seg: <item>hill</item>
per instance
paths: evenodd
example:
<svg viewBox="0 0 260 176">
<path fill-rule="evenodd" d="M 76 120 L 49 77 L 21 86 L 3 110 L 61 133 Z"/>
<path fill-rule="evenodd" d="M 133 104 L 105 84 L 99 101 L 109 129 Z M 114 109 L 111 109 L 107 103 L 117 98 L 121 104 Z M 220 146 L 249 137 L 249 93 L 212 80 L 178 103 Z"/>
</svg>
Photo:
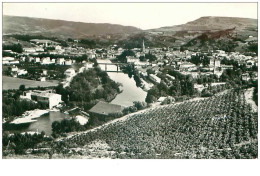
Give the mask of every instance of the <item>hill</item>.
<svg viewBox="0 0 260 176">
<path fill-rule="evenodd" d="M 3 15 L 3 34 L 21 34 L 38 35 L 42 35 L 48 37 L 52 37 L 69 38 L 67 37 L 76 38 L 81 38 L 93 35 L 104 35 L 109 34 L 128 33 L 132 33 L 142 31 L 136 27 L 128 26 L 124 26 L 115 24 L 101 23 L 90 23 L 76 22 L 60 20 L 45 19 L 39 18 L 24 17 L 12 16 L 7 16 Z"/>
<path fill-rule="evenodd" d="M 134 48 L 140 48 L 144 39 L 146 47 L 171 47 L 177 49 L 199 50 L 203 51 L 216 50 L 223 50 L 228 52 L 233 51 L 246 52 L 250 51 L 246 42 L 249 38 L 249 36 L 254 36 L 249 39 L 257 39 L 258 35 L 258 28 L 256 19 L 229 17 L 202 17 L 196 20 L 180 25 L 158 28 L 159 29 L 142 30 L 134 27 L 109 24 L 102 24 L 86 23 L 44 19 L 23 17 L 3 16 L 3 34 L 19 34 L 40 35 L 48 37 L 53 37 L 65 39 L 72 38 L 76 39 L 79 38 L 94 41 L 95 45 L 92 47 L 106 47 L 113 44 L 117 44 L 118 46 L 131 49 Z"/>
<path fill-rule="evenodd" d="M 146 38 L 155 41 L 158 45 L 165 46 L 170 46 L 178 48 L 183 46 L 187 49 L 194 50 L 203 50 L 207 51 L 213 49 L 219 49 L 227 51 L 233 51 L 239 48 L 245 47 L 241 52 L 247 51 L 247 46 L 245 46 L 245 40 L 247 40 L 249 36 L 258 37 L 258 28 L 257 19 L 242 18 L 232 17 L 215 17 L 209 16 L 207 17 L 202 17 L 196 20 L 180 25 L 164 27 L 155 29 L 151 29 L 146 31 Z"/>
<path fill-rule="evenodd" d="M 223 30 L 235 28 L 238 30 L 248 30 L 257 28 L 257 19 L 242 18 L 232 17 L 219 17 L 210 16 L 206 17 L 202 17 L 196 20 L 189 22 L 185 24 L 167 27 L 157 28 L 159 29 L 152 29 L 148 31 L 165 31 L 163 32 L 172 31 L 210 31 Z"/>
<path fill-rule="evenodd" d="M 160 106 L 129 115 L 111 122 L 102 126 L 86 132 L 82 132 L 58 141 L 56 141 L 53 149 L 56 154 L 63 153 L 63 157 L 70 157 L 73 152 L 74 156 L 93 157 L 130 158 L 258 158 L 257 148 L 257 115 L 253 114 L 245 99 L 245 92 L 232 90 L 226 93 L 217 95 L 213 97 L 200 100 L 187 101 L 170 105 Z M 41 147 L 46 148 L 46 146 Z"/>
</svg>

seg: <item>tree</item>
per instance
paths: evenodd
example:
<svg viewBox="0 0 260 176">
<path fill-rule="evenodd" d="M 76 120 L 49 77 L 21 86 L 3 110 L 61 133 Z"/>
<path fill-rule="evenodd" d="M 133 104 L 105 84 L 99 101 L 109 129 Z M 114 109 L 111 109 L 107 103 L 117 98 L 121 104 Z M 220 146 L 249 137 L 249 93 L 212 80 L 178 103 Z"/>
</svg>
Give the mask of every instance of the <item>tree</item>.
<svg viewBox="0 0 260 176">
<path fill-rule="evenodd" d="M 19 86 L 19 90 L 24 91 L 25 91 L 25 84 L 24 86 L 23 84 Z"/>
<path fill-rule="evenodd" d="M 126 63 L 127 61 L 126 57 L 129 56 L 135 56 L 135 53 L 131 50 L 125 50 L 121 53 L 122 54 L 117 57 L 118 61 L 123 62 L 121 63 Z"/>
</svg>

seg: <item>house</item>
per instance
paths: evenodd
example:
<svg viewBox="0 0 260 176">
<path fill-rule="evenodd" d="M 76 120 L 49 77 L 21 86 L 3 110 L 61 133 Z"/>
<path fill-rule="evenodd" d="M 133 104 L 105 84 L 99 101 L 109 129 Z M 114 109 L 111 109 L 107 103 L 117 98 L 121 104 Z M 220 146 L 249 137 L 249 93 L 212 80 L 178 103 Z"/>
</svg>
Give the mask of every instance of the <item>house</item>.
<svg viewBox="0 0 260 176">
<path fill-rule="evenodd" d="M 149 78 L 154 82 L 159 84 L 161 81 L 161 79 L 155 75 L 153 74 L 149 74 Z"/>
<path fill-rule="evenodd" d="M 41 63 L 42 65 L 51 64 L 51 62 L 50 57 L 44 57 L 46 58 L 42 58 Z"/>
<path fill-rule="evenodd" d="M 180 63 L 179 70 L 182 71 L 190 71 L 197 70 L 197 68 L 195 64 L 189 63 L 182 63 L 181 65 Z"/>
<path fill-rule="evenodd" d="M 36 47 L 35 50 L 37 52 L 44 52 L 44 49 L 41 47 Z"/>
<path fill-rule="evenodd" d="M 43 70 L 43 74 L 42 72 L 43 75 L 47 75 L 47 70 Z"/>
<path fill-rule="evenodd" d="M 162 103 L 167 97 L 161 97 L 156 101 Z"/>
<path fill-rule="evenodd" d="M 19 61 L 17 60 L 9 61 L 11 60 L 4 60 L 3 59 L 2 64 L 11 65 L 19 64 Z"/>
<path fill-rule="evenodd" d="M 56 47 L 55 45 L 55 50 L 61 50 L 63 48 L 61 46 L 57 45 Z"/>
<path fill-rule="evenodd" d="M 137 58 L 132 56 L 128 56 L 126 57 L 127 59 L 127 63 L 132 63 L 139 62 L 139 58 Z"/>
<path fill-rule="evenodd" d="M 40 61 L 41 61 L 39 57 L 36 57 L 35 59 L 35 63 L 40 63 Z"/>
<path fill-rule="evenodd" d="M 65 65 L 72 65 L 72 60 L 66 60 L 65 63 Z"/>
<path fill-rule="evenodd" d="M 14 61 L 16 59 L 12 57 L 4 57 L 3 56 L 2 61 L 8 61 L 9 64 L 9 61 Z"/>
<path fill-rule="evenodd" d="M 36 52 L 36 49 L 34 48 L 23 48 L 24 52 L 31 53 L 32 53 Z"/>
<path fill-rule="evenodd" d="M 18 76 L 25 75 L 29 72 L 24 69 L 19 69 L 17 72 L 17 74 Z"/>
<path fill-rule="evenodd" d="M 204 85 L 199 84 L 195 83 L 194 86 L 194 90 L 195 88 L 198 92 L 202 92 L 203 89 L 205 89 Z"/>
<path fill-rule="evenodd" d="M 243 73 L 241 77 L 243 81 L 249 81 L 250 79 L 250 77 L 248 73 L 245 73 L 244 75 Z"/>
<path fill-rule="evenodd" d="M 94 64 L 92 63 L 86 63 L 85 65 L 86 69 L 94 68 L 93 67 Z"/>
<path fill-rule="evenodd" d="M 166 77 L 170 79 L 171 80 L 175 80 L 175 77 L 168 74 L 166 74 Z"/>
<path fill-rule="evenodd" d="M 13 66 L 11 69 L 12 72 L 17 72 L 19 70 L 17 66 Z"/>
<path fill-rule="evenodd" d="M 89 110 L 90 115 L 92 115 L 98 117 L 108 117 L 110 113 L 111 114 L 116 113 L 121 113 L 123 111 L 124 107 L 120 105 L 113 104 L 101 101 L 99 101 L 96 105 Z"/>
<path fill-rule="evenodd" d="M 39 80 L 43 82 L 47 81 L 46 80 L 46 77 L 40 77 Z"/>
<path fill-rule="evenodd" d="M 63 58 L 57 58 L 56 63 L 58 65 L 64 65 L 65 63 L 65 59 Z"/>
<path fill-rule="evenodd" d="M 72 68 L 67 69 L 64 73 L 67 77 L 71 77 L 75 75 L 76 75 L 75 70 Z"/>
<path fill-rule="evenodd" d="M 222 66 L 219 64 L 221 63 L 220 59 L 216 59 L 211 57 L 209 66 L 212 67 L 216 67 L 214 68 L 218 67 Z"/>
<path fill-rule="evenodd" d="M 25 95 L 20 96 L 20 98 L 32 100 L 39 102 L 48 104 L 49 108 L 50 109 L 51 109 L 56 106 L 62 102 L 60 94 L 52 93 L 52 91 L 51 90 L 47 90 L 43 91 L 33 90 L 35 91 L 30 91 L 25 93 Z"/>
</svg>

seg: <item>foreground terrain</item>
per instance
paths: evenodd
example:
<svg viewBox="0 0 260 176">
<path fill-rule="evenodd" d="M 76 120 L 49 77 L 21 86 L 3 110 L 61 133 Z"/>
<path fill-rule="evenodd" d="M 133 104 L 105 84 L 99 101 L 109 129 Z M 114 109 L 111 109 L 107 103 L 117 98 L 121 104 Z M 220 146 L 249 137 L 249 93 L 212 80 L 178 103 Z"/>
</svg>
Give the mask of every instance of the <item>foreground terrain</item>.
<svg viewBox="0 0 260 176">
<path fill-rule="evenodd" d="M 141 112 L 126 116 L 111 122 L 98 128 L 76 134 L 50 142 L 38 144 L 37 155 L 36 150 L 29 155 L 24 157 L 34 158 L 36 156 L 42 158 L 46 158 L 50 157 L 55 158 L 257 158 L 258 154 L 257 150 L 258 146 L 257 138 L 258 138 L 257 114 L 253 112 L 251 106 L 247 104 L 244 90 L 233 90 L 224 94 L 220 94 L 213 97 L 192 101 L 187 101 L 170 105 L 166 105 L 141 111 Z M 14 158 L 18 156 L 6 156 Z"/>
</svg>

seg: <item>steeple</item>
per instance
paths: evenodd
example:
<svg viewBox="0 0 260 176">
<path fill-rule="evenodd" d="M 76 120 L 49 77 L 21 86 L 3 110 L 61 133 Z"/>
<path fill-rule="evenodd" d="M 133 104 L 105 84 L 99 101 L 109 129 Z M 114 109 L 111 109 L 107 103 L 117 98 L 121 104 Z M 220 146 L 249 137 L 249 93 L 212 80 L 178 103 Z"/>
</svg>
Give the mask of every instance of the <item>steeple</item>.
<svg viewBox="0 0 260 176">
<path fill-rule="evenodd" d="M 145 46 L 144 41 L 143 39 L 143 44 L 142 51 L 145 52 Z"/>
</svg>

